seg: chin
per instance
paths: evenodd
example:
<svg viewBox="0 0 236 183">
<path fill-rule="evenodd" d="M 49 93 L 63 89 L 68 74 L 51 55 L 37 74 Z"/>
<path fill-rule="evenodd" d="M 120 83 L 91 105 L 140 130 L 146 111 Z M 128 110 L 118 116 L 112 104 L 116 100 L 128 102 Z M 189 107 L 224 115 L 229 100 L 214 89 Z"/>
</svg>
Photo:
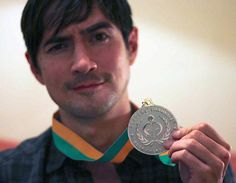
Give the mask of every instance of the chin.
<svg viewBox="0 0 236 183">
<path fill-rule="evenodd" d="M 80 103 L 68 102 L 65 104 L 58 104 L 60 108 L 68 114 L 78 118 L 90 119 L 104 116 L 112 109 L 117 102 L 118 101 L 118 97 L 113 95 L 111 95 L 113 96 L 100 98 L 91 100 L 85 99 L 84 101 L 80 100 L 81 101 Z"/>
</svg>

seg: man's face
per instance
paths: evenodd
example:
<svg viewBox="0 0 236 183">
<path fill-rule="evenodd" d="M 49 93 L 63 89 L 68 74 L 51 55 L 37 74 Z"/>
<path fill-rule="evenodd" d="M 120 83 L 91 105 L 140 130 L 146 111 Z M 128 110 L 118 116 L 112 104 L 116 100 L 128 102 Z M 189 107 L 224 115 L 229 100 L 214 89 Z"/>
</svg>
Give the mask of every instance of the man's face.
<svg viewBox="0 0 236 183">
<path fill-rule="evenodd" d="M 120 101 L 128 100 L 127 96 L 127 85 L 129 80 L 130 66 L 135 60 L 137 48 L 137 31 L 135 28 L 131 33 L 129 39 L 129 49 L 126 48 L 122 35 L 119 29 L 106 18 L 98 8 L 95 7 L 88 19 L 78 24 L 74 24 L 70 25 L 54 36 L 52 31 L 46 31 L 38 51 L 37 61 L 41 72 L 33 72 L 39 81 L 46 86 L 51 97 L 59 107 L 61 111 L 74 116 L 82 118 L 93 118 L 104 114 L 116 104 Z M 34 66 L 31 63 L 31 68 Z"/>
</svg>

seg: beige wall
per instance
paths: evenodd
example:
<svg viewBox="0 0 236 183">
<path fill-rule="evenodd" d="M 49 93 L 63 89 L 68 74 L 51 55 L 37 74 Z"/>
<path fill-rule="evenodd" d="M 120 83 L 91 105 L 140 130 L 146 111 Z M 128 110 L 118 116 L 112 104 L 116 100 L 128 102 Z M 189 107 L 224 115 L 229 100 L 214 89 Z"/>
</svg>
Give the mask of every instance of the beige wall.
<svg viewBox="0 0 236 183">
<path fill-rule="evenodd" d="M 236 125 L 235 121 L 236 111 L 236 22 L 236 0 L 200 0 L 196 1 L 182 0 L 131 0 L 136 24 L 140 31 L 140 45 L 138 58 L 132 69 L 132 75 L 129 89 L 132 100 L 139 104 L 146 97 L 151 97 L 155 102 L 168 108 L 174 113 L 179 123 L 183 126 L 190 126 L 198 122 L 207 121 L 217 129 L 223 137 L 227 139 L 236 151 Z M 1 82 L 0 89 L 1 100 L 0 105 L 0 137 L 5 137 L 20 140 L 37 135 L 49 126 L 52 112 L 56 110 L 56 106 L 50 100 L 45 89 L 37 83 L 30 73 L 29 69 L 23 55 L 25 50 L 19 27 L 20 16 L 25 0 L 10 2 L 0 0 L 0 58 L 1 62 L 0 73 Z"/>
</svg>

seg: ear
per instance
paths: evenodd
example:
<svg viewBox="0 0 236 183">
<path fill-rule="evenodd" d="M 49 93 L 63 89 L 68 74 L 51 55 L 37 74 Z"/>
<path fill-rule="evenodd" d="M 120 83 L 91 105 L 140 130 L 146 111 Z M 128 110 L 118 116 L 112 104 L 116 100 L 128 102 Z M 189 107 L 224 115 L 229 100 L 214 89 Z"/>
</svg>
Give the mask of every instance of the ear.
<svg viewBox="0 0 236 183">
<path fill-rule="evenodd" d="M 44 85 L 44 82 L 40 71 L 39 68 L 36 68 L 35 65 L 34 65 L 32 60 L 30 56 L 28 51 L 26 51 L 25 56 L 30 66 L 31 71 L 37 80 L 43 85 Z"/>
<path fill-rule="evenodd" d="M 135 27 L 134 26 L 129 36 L 128 40 L 129 48 L 129 52 L 130 64 L 131 66 L 134 62 L 136 58 L 138 49 L 138 29 Z"/>
</svg>

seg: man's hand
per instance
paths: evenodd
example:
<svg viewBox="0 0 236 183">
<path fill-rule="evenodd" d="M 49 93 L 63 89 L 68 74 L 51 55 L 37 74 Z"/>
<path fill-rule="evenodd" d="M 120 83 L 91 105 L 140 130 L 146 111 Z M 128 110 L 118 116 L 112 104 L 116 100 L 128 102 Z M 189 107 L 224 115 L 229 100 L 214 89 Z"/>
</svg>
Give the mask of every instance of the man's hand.
<svg viewBox="0 0 236 183">
<path fill-rule="evenodd" d="M 191 128 L 181 128 L 173 132 L 172 135 L 173 140 L 169 140 L 165 143 L 165 147 L 169 150 L 169 156 L 171 157 L 172 161 L 179 164 L 179 169 L 181 178 L 184 183 L 222 183 L 228 165 L 231 157 L 230 150 L 230 145 L 221 137 L 217 133 L 212 127 L 205 123 L 201 123 Z"/>
</svg>

